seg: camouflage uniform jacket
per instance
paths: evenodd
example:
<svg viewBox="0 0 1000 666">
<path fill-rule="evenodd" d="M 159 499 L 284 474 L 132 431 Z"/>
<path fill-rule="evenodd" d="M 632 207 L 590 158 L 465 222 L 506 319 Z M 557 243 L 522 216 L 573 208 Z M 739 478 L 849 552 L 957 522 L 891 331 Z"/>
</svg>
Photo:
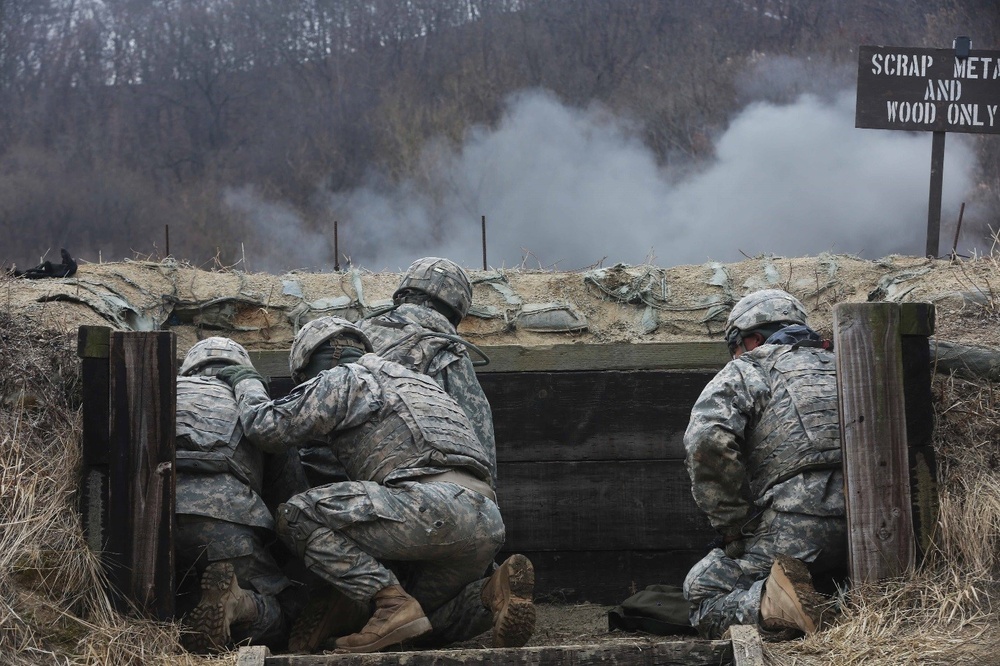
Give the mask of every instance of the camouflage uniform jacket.
<svg viewBox="0 0 1000 666">
<path fill-rule="evenodd" d="M 319 440 L 327 441 L 353 481 L 376 481 L 383 485 L 460 468 L 493 486 L 488 457 L 463 411 L 432 379 L 374 354 L 366 354 L 356 362 L 335 367 L 298 386 L 285 398 L 271 402 L 259 381 L 245 381 L 236 386 L 243 427 L 265 450 L 278 451 L 286 447 Z"/>
<path fill-rule="evenodd" d="M 209 517 L 239 524 L 273 529 L 273 519 L 261 496 L 263 469 L 263 453 L 246 440 L 239 419 L 239 414 L 233 391 L 223 382 L 212 377 L 177 377 L 176 420 L 176 513 Z"/>
<path fill-rule="evenodd" d="M 769 506 L 775 510 L 823 516 L 844 515 L 835 359 L 833 353 L 824 349 L 787 345 L 765 344 L 728 363 L 708 384 L 696 402 L 684 438 L 687 465 L 695 501 L 719 533 L 734 536 L 755 512 Z"/>
<path fill-rule="evenodd" d="M 446 317 L 430 308 L 412 304 L 403 304 L 387 313 L 358 323 L 369 338 L 376 353 L 387 359 L 401 364 L 410 369 L 430 376 L 459 404 L 470 420 L 480 441 L 490 456 L 491 477 L 496 478 L 495 439 L 491 408 L 478 380 L 469 354 L 463 344 L 435 333 L 457 336 L 457 330 Z"/>
</svg>

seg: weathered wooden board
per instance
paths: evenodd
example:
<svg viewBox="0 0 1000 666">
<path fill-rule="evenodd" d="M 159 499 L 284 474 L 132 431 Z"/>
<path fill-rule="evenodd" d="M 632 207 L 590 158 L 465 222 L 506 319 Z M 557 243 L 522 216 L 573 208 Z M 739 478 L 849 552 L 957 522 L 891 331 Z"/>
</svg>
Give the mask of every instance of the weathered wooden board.
<svg viewBox="0 0 1000 666">
<path fill-rule="evenodd" d="M 678 370 L 719 369 L 730 359 L 724 342 L 678 342 L 666 343 L 560 344 L 526 347 L 514 345 L 479 345 L 490 359 L 490 364 L 477 368 L 478 373 L 552 372 L 641 369 L 646 370 Z M 288 350 L 249 351 L 256 370 L 269 377 L 285 377 L 289 375 Z"/>
<path fill-rule="evenodd" d="M 899 333 L 900 307 L 894 303 L 842 303 L 834 307 L 834 332 L 837 348 L 838 385 L 846 491 L 851 579 L 859 583 L 900 576 L 915 563 L 906 424 L 901 337 Z"/>
<path fill-rule="evenodd" d="M 484 373 L 479 378 L 493 411 L 498 461 L 563 460 L 597 460 L 684 459 L 683 436 L 693 403 L 715 372 L 659 371 L 612 371 Z"/>
<path fill-rule="evenodd" d="M 239 666 L 384 666 L 403 664 L 410 666 L 456 666 L 470 664 L 505 666 L 569 665 L 584 666 L 595 664 L 618 666 L 723 666 L 733 663 L 733 650 L 731 641 L 688 640 L 684 641 L 652 641 L 633 644 L 613 644 L 461 650 L 430 650 L 415 652 L 391 652 L 363 654 L 273 655 L 259 648 L 244 648 L 239 655 Z"/>
<path fill-rule="evenodd" d="M 175 589 L 172 532 L 174 509 L 174 481 L 176 362 L 175 335 L 169 332 L 111 332 L 109 345 L 110 401 L 110 445 L 111 457 L 109 511 L 111 529 L 107 549 L 121 556 L 110 571 L 118 589 L 151 617 L 165 619 L 173 617 L 174 597 L 158 591 Z"/>
<path fill-rule="evenodd" d="M 497 489 L 498 500 L 507 528 L 507 543 L 513 548 L 528 550 L 651 550 L 697 548 L 705 544 L 706 526 L 691 497 L 689 480 L 682 463 L 675 461 L 645 461 L 541 462 L 506 463 L 499 468 Z"/>
</svg>

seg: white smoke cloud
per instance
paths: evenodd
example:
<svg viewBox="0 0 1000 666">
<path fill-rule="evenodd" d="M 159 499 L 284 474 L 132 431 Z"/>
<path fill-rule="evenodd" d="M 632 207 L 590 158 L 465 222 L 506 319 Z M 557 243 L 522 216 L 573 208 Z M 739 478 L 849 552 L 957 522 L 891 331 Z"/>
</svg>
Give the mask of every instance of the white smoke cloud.
<svg viewBox="0 0 1000 666">
<path fill-rule="evenodd" d="M 662 266 L 702 263 L 707 260 L 732 261 L 760 254 L 800 256 L 832 251 L 877 258 L 892 253 L 922 255 L 925 247 L 930 163 L 931 134 L 855 129 L 853 90 L 823 97 L 802 93 L 790 103 L 756 102 L 745 107 L 716 141 L 714 161 L 699 170 L 668 176 L 637 137 L 631 125 L 598 107 L 583 110 L 567 107 L 547 93 L 534 91 L 514 96 L 497 128 L 476 127 L 457 151 L 435 142 L 423 154 L 421 179 L 390 186 L 383 182 L 329 196 L 330 216 L 340 221 L 340 251 L 356 265 L 376 270 L 401 270 L 420 255 L 444 255 L 472 268 L 482 268 L 481 215 L 487 218 L 487 258 L 490 266 L 529 266 L 570 270 L 598 264 L 653 262 Z M 943 209 L 955 212 L 972 183 L 975 158 L 967 142 L 954 133 L 947 139 Z M 296 243 L 296 253 L 309 244 L 315 253 L 330 247 L 325 243 Z"/>
<path fill-rule="evenodd" d="M 332 253 L 329 240 L 321 234 L 310 230 L 304 220 L 291 205 L 265 199 L 251 187 L 229 188 L 223 192 L 223 202 L 227 207 L 241 216 L 252 231 L 248 241 L 253 244 L 242 248 L 230 248 L 231 256 L 247 259 L 243 270 L 278 273 L 297 268 L 318 270 L 329 264 L 332 268 Z"/>
</svg>

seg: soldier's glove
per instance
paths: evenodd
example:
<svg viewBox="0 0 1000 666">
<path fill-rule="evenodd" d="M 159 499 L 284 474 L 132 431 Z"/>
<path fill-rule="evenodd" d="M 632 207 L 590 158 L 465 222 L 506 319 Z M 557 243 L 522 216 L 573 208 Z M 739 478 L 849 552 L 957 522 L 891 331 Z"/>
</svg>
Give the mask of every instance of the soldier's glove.
<svg viewBox="0 0 1000 666">
<path fill-rule="evenodd" d="M 251 366 L 241 365 L 232 365 L 221 369 L 216 375 L 217 378 L 223 381 L 234 389 L 241 382 L 247 380 L 258 380 L 264 387 L 266 391 L 268 386 L 264 377 Z"/>
</svg>

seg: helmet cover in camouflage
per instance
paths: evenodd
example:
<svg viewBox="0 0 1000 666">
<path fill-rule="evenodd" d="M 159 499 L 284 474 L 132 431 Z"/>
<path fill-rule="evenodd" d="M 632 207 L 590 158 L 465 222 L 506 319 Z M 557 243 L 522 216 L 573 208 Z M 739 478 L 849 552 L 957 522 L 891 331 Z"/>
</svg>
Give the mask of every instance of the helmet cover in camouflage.
<svg viewBox="0 0 1000 666">
<path fill-rule="evenodd" d="M 217 336 L 213 336 L 195 343 L 189 350 L 179 371 L 179 375 L 188 376 L 197 374 L 205 365 L 222 362 L 233 365 L 245 365 L 252 366 L 252 362 L 245 348 L 238 343 L 228 338 Z"/>
<path fill-rule="evenodd" d="M 801 302 L 789 293 L 779 289 L 765 289 L 746 295 L 735 304 L 727 319 L 725 332 L 727 339 L 735 332 L 744 333 L 762 326 L 776 323 L 807 324 L 807 314 Z"/>
<path fill-rule="evenodd" d="M 405 290 L 413 290 L 421 292 L 442 302 L 454 310 L 460 320 L 466 316 L 472 303 L 472 287 L 470 279 L 464 269 L 451 260 L 435 257 L 426 257 L 417 260 L 410 266 L 393 295 L 394 298 Z"/>
<path fill-rule="evenodd" d="M 372 346 L 364 332 L 353 323 L 340 317 L 328 316 L 309 321 L 299 330 L 295 337 L 291 348 L 289 360 L 290 371 L 293 381 L 300 382 L 304 379 L 303 371 L 309 363 L 311 357 L 318 347 L 328 341 L 335 341 L 339 338 L 350 338 L 362 344 L 368 353 L 374 352 Z"/>
</svg>

